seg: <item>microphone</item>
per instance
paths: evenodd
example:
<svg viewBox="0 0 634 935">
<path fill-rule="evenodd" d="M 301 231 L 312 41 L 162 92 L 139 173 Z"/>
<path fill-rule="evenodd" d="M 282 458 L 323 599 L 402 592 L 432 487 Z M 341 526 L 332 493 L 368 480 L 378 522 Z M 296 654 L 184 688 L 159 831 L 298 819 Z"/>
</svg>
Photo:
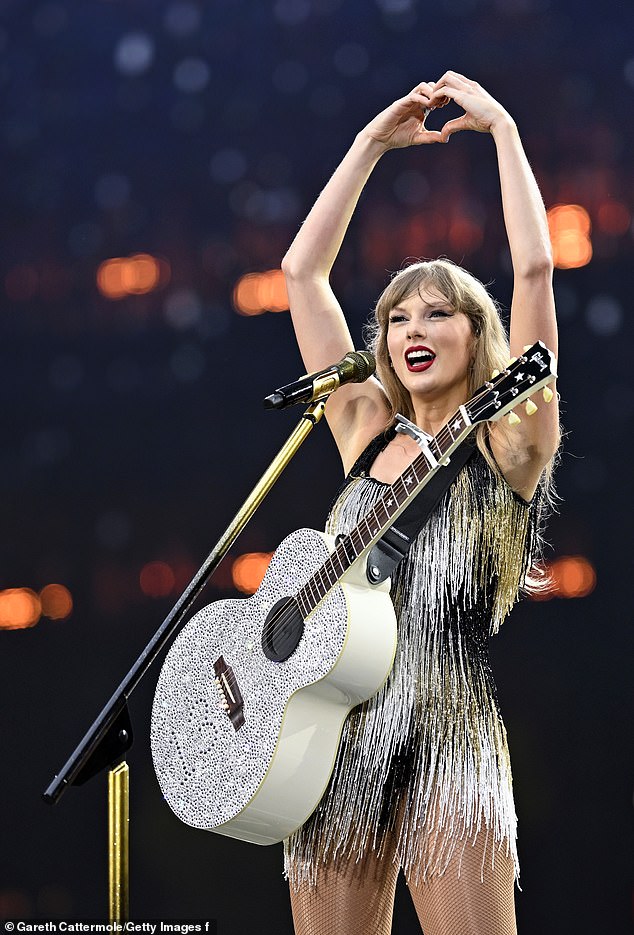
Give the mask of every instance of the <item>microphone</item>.
<svg viewBox="0 0 634 935">
<path fill-rule="evenodd" d="M 282 409 L 295 404 L 312 402 L 329 395 L 346 382 L 362 383 L 375 372 L 376 364 L 374 356 L 366 351 L 351 351 L 344 356 L 341 361 L 323 370 L 306 375 L 294 382 L 278 389 L 264 399 L 264 407 L 268 409 Z"/>
</svg>

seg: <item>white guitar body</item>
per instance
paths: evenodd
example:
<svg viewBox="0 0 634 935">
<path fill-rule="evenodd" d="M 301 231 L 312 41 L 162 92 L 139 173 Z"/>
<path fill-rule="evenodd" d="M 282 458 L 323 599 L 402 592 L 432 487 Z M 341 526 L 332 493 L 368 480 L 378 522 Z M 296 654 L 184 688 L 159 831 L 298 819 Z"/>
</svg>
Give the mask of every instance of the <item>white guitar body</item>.
<svg viewBox="0 0 634 935">
<path fill-rule="evenodd" d="M 389 594 L 389 580 L 374 586 L 365 581 L 364 560 L 373 546 L 435 472 L 440 470 L 478 422 L 498 420 L 555 378 L 555 357 L 538 341 L 482 387 L 451 418 L 433 439 L 399 415 L 400 429 L 415 437 L 422 452 L 384 493 L 357 526 L 339 541 L 309 529 L 298 530 L 281 543 L 257 592 L 250 599 L 219 601 L 198 612 L 181 632 L 168 653 L 158 681 L 152 715 L 152 748 L 155 770 L 167 802 L 178 817 L 187 824 L 256 843 L 272 844 L 288 836 L 308 818 L 321 798 L 332 771 L 342 727 L 349 710 L 378 691 L 390 672 L 396 648 L 396 620 Z"/>
<path fill-rule="evenodd" d="M 295 593 L 326 560 L 334 547 L 334 538 L 310 529 L 300 529 L 285 539 L 278 547 L 259 590 L 249 599 L 219 601 L 200 610 L 183 629 L 168 653 L 159 678 L 152 713 L 152 752 L 158 780 L 168 804 L 180 819 L 190 825 L 262 845 L 281 841 L 305 822 L 321 799 L 332 771 L 343 724 L 351 709 L 377 692 L 391 670 L 396 648 L 396 620 L 389 592 L 389 581 L 371 587 L 365 578 L 363 562 L 356 562 L 305 620 L 303 636 L 293 654 L 282 663 L 267 658 L 262 647 L 263 625 L 270 610 L 280 599 Z M 222 704 L 232 686 L 219 690 L 214 665 L 221 656 L 230 668 L 242 698 L 243 721 L 237 729 Z"/>
</svg>

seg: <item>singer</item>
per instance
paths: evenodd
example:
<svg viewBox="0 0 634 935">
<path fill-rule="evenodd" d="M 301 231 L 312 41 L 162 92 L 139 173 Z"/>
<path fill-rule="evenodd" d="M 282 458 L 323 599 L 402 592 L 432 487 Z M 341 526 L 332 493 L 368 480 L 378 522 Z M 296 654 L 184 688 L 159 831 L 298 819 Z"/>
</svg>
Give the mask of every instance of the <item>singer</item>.
<svg viewBox="0 0 634 935">
<path fill-rule="evenodd" d="M 517 876 L 516 823 L 507 742 L 487 653 L 488 636 L 496 633 L 523 587 L 538 585 L 531 570 L 538 551 L 543 518 L 552 497 L 551 473 L 560 438 L 556 398 L 547 406 L 539 394 L 537 412 L 529 417 L 520 406 L 521 423 L 512 428 L 506 420 L 478 427 L 477 450 L 434 511 L 392 579 L 392 595 L 399 621 L 399 647 L 392 672 L 382 691 L 348 717 L 331 783 L 313 816 L 284 844 L 296 935 L 371 935 L 390 932 L 396 879 L 402 868 L 424 935 L 510 935 L 515 932 L 514 883 Z M 504 217 L 515 278 L 508 338 L 494 302 L 478 279 L 448 260 L 416 262 L 396 274 L 376 303 L 369 345 L 377 359 L 377 379 L 343 386 L 327 400 L 326 415 L 341 455 L 346 481 L 328 517 L 328 532 L 347 532 L 373 506 L 385 483 L 392 483 L 419 452 L 413 439 L 393 433 L 396 411 L 434 435 L 460 404 L 523 347 L 541 339 L 556 355 L 557 334 L 552 283 L 552 259 L 544 206 L 512 117 L 476 82 L 449 70 L 437 81 L 424 81 L 373 119 L 358 135 L 313 207 L 283 261 L 294 328 L 307 371 L 323 369 L 355 346 L 328 278 L 360 195 L 378 160 L 392 148 L 425 145 L 425 157 L 443 159 L 443 145 L 460 130 L 490 134 L 496 149 Z M 426 113 L 453 100 L 464 112 L 437 132 L 425 129 Z"/>
</svg>

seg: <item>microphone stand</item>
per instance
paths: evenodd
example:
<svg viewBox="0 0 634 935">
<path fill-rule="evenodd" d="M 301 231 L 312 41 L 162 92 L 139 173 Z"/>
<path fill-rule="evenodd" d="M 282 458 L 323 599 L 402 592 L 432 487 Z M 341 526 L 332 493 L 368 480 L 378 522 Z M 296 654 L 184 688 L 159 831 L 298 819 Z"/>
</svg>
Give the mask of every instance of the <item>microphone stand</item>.
<svg viewBox="0 0 634 935">
<path fill-rule="evenodd" d="M 127 699 L 175 632 L 216 568 L 308 435 L 324 414 L 326 393 L 309 405 L 291 434 L 251 492 L 218 542 L 130 670 L 60 771 L 42 794 L 48 805 L 57 803 L 69 785 L 80 785 L 108 767 L 109 919 L 113 923 L 129 920 L 129 768 L 124 756 L 134 741 Z"/>
</svg>

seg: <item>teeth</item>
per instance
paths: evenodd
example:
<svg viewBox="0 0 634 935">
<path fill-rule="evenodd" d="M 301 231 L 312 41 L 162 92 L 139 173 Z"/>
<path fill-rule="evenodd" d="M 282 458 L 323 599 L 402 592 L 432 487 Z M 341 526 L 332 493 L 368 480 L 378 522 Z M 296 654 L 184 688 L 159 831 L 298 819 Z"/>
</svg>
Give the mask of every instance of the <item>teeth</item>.
<svg viewBox="0 0 634 935">
<path fill-rule="evenodd" d="M 434 359 L 434 355 L 429 352 L 417 351 L 412 351 L 414 352 L 409 352 L 406 356 L 409 363 L 414 365 L 420 363 L 430 361 Z"/>
</svg>

